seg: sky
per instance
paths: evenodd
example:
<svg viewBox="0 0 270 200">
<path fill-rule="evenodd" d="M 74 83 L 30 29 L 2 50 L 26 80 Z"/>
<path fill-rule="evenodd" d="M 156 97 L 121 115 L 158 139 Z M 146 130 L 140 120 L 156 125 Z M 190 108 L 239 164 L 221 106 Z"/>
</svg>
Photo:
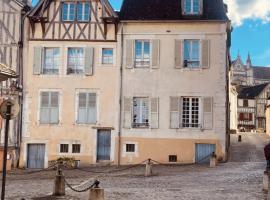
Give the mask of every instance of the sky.
<svg viewBox="0 0 270 200">
<path fill-rule="evenodd" d="M 235 59 L 238 53 L 239 52 L 244 62 L 245 61 L 249 52 L 250 53 L 253 65 L 256 66 L 266 66 L 270 67 L 270 0 L 224 0 L 224 2 L 228 4 L 229 16 L 232 22 L 233 27 L 232 40 L 232 46 L 231 51 L 232 59 Z M 114 9 L 119 10 L 121 6 L 122 0 L 109 0 Z M 32 0 L 35 2 L 36 0 Z"/>
</svg>

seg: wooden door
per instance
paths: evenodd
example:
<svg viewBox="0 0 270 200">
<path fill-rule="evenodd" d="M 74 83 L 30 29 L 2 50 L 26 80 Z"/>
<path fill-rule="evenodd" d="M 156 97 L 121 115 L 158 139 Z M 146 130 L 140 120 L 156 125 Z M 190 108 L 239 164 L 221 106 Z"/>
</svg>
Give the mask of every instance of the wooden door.
<svg viewBox="0 0 270 200">
<path fill-rule="evenodd" d="M 216 145 L 214 144 L 196 144 L 196 162 L 197 164 L 201 164 L 210 163 L 210 159 L 213 152 L 216 152 Z"/>
<path fill-rule="evenodd" d="M 45 144 L 28 144 L 27 165 L 28 168 L 35 169 L 40 169 L 44 168 L 45 152 Z"/>
<path fill-rule="evenodd" d="M 97 161 L 106 161 L 110 160 L 111 146 L 111 131 L 109 130 L 98 130 L 97 139 Z"/>
</svg>

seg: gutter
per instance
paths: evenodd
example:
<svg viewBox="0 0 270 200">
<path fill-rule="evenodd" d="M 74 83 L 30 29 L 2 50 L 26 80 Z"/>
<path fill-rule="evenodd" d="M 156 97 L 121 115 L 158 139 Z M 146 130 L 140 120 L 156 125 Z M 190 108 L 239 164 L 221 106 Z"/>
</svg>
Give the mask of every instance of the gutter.
<svg viewBox="0 0 270 200">
<path fill-rule="evenodd" d="M 118 141 L 118 166 L 120 166 L 121 162 L 121 145 L 122 127 L 122 110 L 123 96 L 122 98 L 123 92 L 123 40 L 124 42 L 123 33 L 123 24 L 121 24 L 121 40 L 120 38 L 121 44 L 121 52 L 120 74 L 120 79 L 119 96 L 119 124 Z"/>
</svg>

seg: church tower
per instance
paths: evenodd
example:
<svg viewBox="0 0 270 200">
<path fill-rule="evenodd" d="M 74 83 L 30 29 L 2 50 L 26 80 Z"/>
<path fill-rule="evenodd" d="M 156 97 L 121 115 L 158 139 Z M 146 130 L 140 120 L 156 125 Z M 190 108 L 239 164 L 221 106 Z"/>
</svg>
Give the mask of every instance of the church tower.
<svg viewBox="0 0 270 200">
<path fill-rule="evenodd" d="M 251 58 L 250 53 L 248 53 L 247 61 L 246 61 L 247 77 L 247 85 L 251 85 L 250 86 L 254 85 L 253 70 Z"/>
</svg>

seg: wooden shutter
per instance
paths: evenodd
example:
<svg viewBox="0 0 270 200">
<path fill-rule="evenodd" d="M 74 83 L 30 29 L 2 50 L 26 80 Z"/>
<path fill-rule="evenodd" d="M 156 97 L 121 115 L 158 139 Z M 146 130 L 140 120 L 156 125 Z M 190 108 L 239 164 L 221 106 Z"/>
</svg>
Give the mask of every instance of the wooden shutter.
<svg viewBox="0 0 270 200">
<path fill-rule="evenodd" d="M 202 40 L 201 43 L 201 62 L 202 62 L 201 64 L 203 69 L 211 68 L 210 67 L 210 40 Z"/>
<path fill-rule="evenodd" d="M 180 69 L 178 68 L 183 68 L 183 61 L 182 56 L 183 58 L 182 53 L 183 55 L 182 46 L 182 41 L 180 40 L 175 40 L 175 68 Z"/>
<path fill-rule="evenodd" d="M 41 74 L 42 65 L 43 59 L 43 48 L 41 47 L 34 47 L 34 54 L 33 69 L 33 74 L 35 75 L 37 75 Z"/>
<path fill-rule="evenodd" d="M 126 128 L 131 128 L 132 120 L 132 107 L 133 103 L 132 102 L 132 98 L 129 98 L 125 97 L 124 100 L 124 108 L 123 112 L 124 110 L 123 121 L 123 127 Z"/>
<path fill-rule="evenodd" d="M 94 125 L 97 121 L 97 98 L 96 93 L 88 93 L 88 107 L 87 105 L 88 109 L 88 121 L 86 122 L 90 123 L 94 123 Z"/>
<path fill-rule="evenodd" d="M 155 129 L 159 128 L 159 98 L 151 98 L 151 128 Z"/>
<path fill-rule="evenodd" d="M 125 58 L 126 62 L 126 68 L 131 69 L 134 67 L 134 40 L 126 40 L 126 60 Z"/>
<path fill-rule="evenodd" d="M 93 71 L 94 59 L 94 48 L 90 47 L 86 47 L 85 50 L 85 63 L 84 61 L 85 67 L 85 75 L 89 76 L 93 75 Z"/>
<path fill-rule="evenodd" d="M 170 100 L 170 128 L 174 129 L 178 129 L 180 126 L 180 98 L 178 97 L 171 97 Z"/>
<path fill-rule="evenodd" d="M 204 97 L 203 100 L 203 128 L 206 129 L 211 129 L 209 130 L 213 129 L 213 98 L 211 97 Z"/>
<path fill-rule="evenodd" d="M 158 40 L 152 40 L 152 68 L 154 69 L 158 69 L 160 66 L 160 41 Z"/>
</svg>

